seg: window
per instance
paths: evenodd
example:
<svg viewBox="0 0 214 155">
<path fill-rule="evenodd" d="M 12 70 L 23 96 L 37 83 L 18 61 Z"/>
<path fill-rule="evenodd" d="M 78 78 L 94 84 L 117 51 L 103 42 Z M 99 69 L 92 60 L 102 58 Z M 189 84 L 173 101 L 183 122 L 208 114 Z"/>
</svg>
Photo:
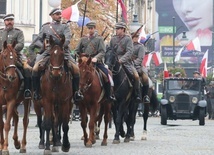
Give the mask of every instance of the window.
<svg viewBox="0 0 214 155">
<path fill-rule="evenodd" d="M 0 18 L 4 18 L 3 17 L 6 13 L 6 0 L 0 0 Z"/>
</svg>

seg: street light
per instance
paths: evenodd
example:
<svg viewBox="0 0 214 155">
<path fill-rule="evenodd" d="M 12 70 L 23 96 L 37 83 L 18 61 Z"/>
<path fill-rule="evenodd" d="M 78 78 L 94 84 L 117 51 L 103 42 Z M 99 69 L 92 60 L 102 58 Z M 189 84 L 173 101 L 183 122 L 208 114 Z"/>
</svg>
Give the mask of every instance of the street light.
<svg viewBox="0 0 214 155">
<path fill-rule="evenodd" d="M 135 32 L 140 28 L 141 24 L 141 23 L 138 22 L 138 18 L 137 14 L 135 14 L 133 15 L 133 19 L 132 23 L 129 24 L 130 33 L 131 32 Z"/>
<path fill-rule="evenodd" d="M 175 68 L 175 17 L 174 16 L 172 17 L 173 21 L 173 68 Z"/>
</svg>

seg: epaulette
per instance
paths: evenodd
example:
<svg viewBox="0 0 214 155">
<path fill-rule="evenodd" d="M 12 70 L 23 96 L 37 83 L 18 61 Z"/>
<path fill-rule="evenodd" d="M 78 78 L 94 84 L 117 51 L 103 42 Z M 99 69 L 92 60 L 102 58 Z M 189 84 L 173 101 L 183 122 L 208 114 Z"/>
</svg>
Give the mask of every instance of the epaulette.
<svg viewBox="0 0 214 155">
<path fill-rule="evenodd" d="M 13 29 L 21 31 L 20 29 L 16 28 Z"/>
<path fill-rule="evenodd" d="M 46 25 L 50 24 L 50 22 L 47 22 L 43 24 L 42 27 Z"/>
</svg>

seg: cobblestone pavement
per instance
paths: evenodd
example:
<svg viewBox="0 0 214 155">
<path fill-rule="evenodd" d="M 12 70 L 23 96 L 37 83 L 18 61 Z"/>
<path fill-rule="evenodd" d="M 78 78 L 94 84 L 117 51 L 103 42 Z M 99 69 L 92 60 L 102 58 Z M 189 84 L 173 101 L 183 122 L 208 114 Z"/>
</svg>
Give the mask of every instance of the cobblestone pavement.
<svg viewBox="0 0 214 155">
<path fill-rule="evenodd" d="M 61 151 L 57 153 L 51 153 L 55 155 L 93 155 L 154 155 L 160 154 L 161 155 L 214 155 L 214 120 L 210 120 L 206 119 L 205 126 L 199 126 L 198 121 L 186 120 L 168 121 L 168 125 L 164 126 L 160 125 L 160 117 L 150 117 L 148 121 L 148 136 L 146 141 L 141 141 L 143 122 L 142 117 L 137 117 L 136 121 L 135 132 L 135 140 L 128 143 L 124 143 L 121 137 L 121 144 L 112 144 L 113 139 L 115 131 L 114 124 L 108 131 L 108 146 L 101 146 L 101 140 L 97 140 L 96 144 L 94 144 L 92 148 L 86 148 L 83 143 L 80 139 L 82 135 L 82 130 L 80 125 L 80 121 L 74 121 L 70 124 L 69 137 L 71 145 L 70 151 L 67 154 Z M 27 136 L 27 151 L 26 155 L 38 155 L 43 154 L 43 150 L 38 150 L 39 134 L 38 129 L 39 128 L 35 127 L 36 123 L 36 116 L 31 114 L 30 118 L 28 131 Z M 19 154 L 19 150 L 16 150 L 14 147 L 11 134 L 12 134 L 13 128 L 12 126 L 10 133 L 9 141 L 10 141 L 9 145 L 10 155 L 15 155 Z M 20 118 L 19 129 L 19 138 L 23 137 L 22 136 L 22 118 Z M 103 125 L 101 128 L 101 138 L 103 131 Z"/>
</svg>

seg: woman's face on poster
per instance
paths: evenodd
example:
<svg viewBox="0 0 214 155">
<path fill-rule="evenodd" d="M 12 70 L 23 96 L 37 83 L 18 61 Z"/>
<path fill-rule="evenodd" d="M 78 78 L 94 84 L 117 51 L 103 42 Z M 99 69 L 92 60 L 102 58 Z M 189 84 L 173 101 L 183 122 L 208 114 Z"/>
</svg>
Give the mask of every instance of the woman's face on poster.
<svg viewBox="0 0 214 155">
<path fill-rule="evenodd" d="M 175 10 L 185 24 L 188 28 L 190 30 L 195 30 L 195 31 L 199 29 L 203 30 L 209 28 L 211 28 L 213 25 L 213 0 L 203 0 L 205 1 L 199 0 L 173 0 L 173 5 Z"/>
</svg>

